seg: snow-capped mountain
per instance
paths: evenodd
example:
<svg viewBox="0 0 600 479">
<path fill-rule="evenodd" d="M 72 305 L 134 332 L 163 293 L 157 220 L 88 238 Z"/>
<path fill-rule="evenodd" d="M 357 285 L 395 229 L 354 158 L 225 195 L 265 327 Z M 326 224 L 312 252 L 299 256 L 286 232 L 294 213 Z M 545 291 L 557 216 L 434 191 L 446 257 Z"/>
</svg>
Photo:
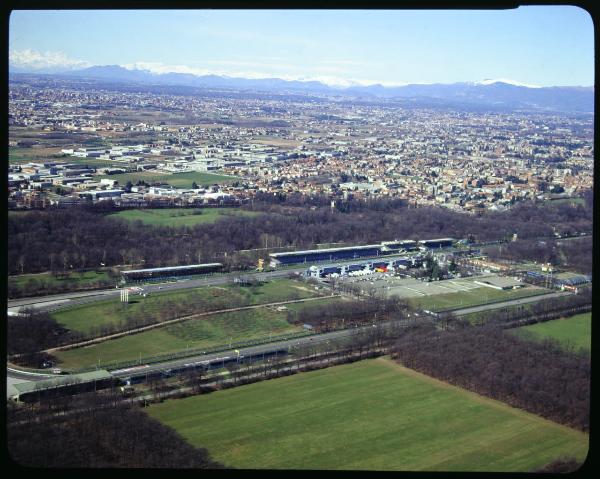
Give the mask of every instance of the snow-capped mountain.
<svg viewBox="0 0 600 479">
<path fill-rule="evenodd" d="M 515 86 L 519 86 L 529 88 L 541 88 L 540 86 L 528 84 L 508 79 L 486 79 L 478 81 L 472 83 L 475 85 L 491 85 L 496 83 L 500 83 L 509 84 Z"/>
<path fill-rule="evenodd" d="M 213 88 L 278 93 L 282 92 L 357 97 L 369 99 L 388 99 L 437 106 L 546 110 L 553 111 L 580 112 L 594 112 L 594 87 L 541 87 L 505 79 L 487 79 L 478 81 L 447 84 L 440 83 L 399 85 L 361 84 L 362 82 L 333 80 L 325 77 L 316 79 L 297 80 L 289 80 L 277 78 L 242 78 L 213 75 L 196 75 L 189 73 L 158 73 L 147 70 L 126 68 L 116 65 L 96 66 L 52 75 L 72 79 L 90 79 L 107 82 L 155 86 L 180 86 L 209 89 Z M 17 75 L 13 70 L 11 76 Z"/>
</svg>

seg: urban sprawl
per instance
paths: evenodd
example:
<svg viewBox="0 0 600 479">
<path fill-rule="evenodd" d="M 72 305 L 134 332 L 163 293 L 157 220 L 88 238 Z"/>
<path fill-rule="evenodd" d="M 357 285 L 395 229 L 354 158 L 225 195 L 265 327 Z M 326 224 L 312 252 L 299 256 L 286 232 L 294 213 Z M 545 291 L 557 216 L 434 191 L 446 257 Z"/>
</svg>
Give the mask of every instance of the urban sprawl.
<svg viewBox="0 0 600 479">
<path fill-rule="evenodd" d="M 97 89 L 35 87 L 25 82 L 11 84 L 9 96 L 9 124 L 12 132 L 36 132 L 46 138 L 42 145 L 33 135 L 11 136 L 10 147 L 46 148 L 49 154 L 37 160 L 9 165 L 9 208 L 40 208 L 112 200 L 117 207 L 220 205 L 240 203 L 253 197 L 257 192 L 323 194 L 335 199 L 388 197 L 404 199 L 413 206 L 438 205 L 457 211 L 503 210 L 522 200 L 577 196 L 593 185 L 593 119 L 589 116 L 558 116 L 540 113 L 462 112 L 413 108 L 408 109 L 328 98 L 313 99 L 279 98 L 194 97 L 149 93 L 114 92 Z M 170 183 L 186 173 L 205 173 L 206 182 L 177 188 Z M 119 179 L 135 176 L 134 181 Z"/>
</svg>

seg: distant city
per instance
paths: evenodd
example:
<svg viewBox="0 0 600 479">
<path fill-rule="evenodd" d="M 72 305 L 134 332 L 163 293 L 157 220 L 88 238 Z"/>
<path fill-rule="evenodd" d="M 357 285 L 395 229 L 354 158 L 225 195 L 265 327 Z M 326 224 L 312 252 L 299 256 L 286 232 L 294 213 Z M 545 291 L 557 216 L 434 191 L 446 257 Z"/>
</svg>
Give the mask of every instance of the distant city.
<svg viewBox="0 0 600 479">
<path fill-rule="evenodd" d="M 501 10 L 16 10 L 11 13 L 8 89 L 6 312 L 6 450 L 17 470 L 121 469 L 281 471 L 441 472 L 576 473 L 590 478 L 596 460 L 590 445 L 592 319 L 594 278 L 595 136 L 594 31 L 590 14 L 578 6 L 511 7 Z"/>
<path fill-rule="evenodd" d="M 9 147 L 44 147 L 48 154 L 43 161 L 12 164 L 9 169 L 9 208 L 60 206 L 110 199 L 119 207 L 159 203 L 178 206 L 243 202 L 259 191 L 276 194 L 324 194 L 333 199 L 389 197 L 402 199 L 412 205 L 437 205 L 457 211 L 504 210 L 520 201 L 578 196 L 593 185 L 593 115 L 534 111 L 497 111 L 482 107 L 469 111 L 456 111 L 411 103 L 387 103 L 370 98 L 351 102 L 342 97 L 280 94 L 237 92 L 231 96 L 218 91 L 202 98 L 153 92 L 142 86 L 135 93 L 99 83 L 83 89 L 81 81 L 43 76 L 35 78 L 28 76 L 11 81 L 9 119 L 11 129 L 37 130 L 44 143 L 32 136 L 10 139 Z M 203 174 L 204 185 L 190 180 L 188 188 L 176 188 L 182 175 Z"/>
</svg>

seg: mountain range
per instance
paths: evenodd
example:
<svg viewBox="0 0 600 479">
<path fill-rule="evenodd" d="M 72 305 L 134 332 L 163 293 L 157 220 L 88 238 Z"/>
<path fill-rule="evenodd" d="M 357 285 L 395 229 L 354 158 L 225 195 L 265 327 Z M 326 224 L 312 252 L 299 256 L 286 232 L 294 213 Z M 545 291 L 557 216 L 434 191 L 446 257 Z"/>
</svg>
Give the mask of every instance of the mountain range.
<svg viewBox="0 0 600 479">
<path fill-rule="evenodd" d="M 328 85 L 318 81 L 287 80 L 276 78 L 249 79 L 214 75 L 197 75 L 182 73 L 154 73 L 147 70 L 128 69 L 117 65 L 91 67 L 52 75 L 76 79 L 91 79 L 122 83 L 161 86 L 182 86 L 212 89 L 223 89 L 277 93 L 299 93 L 371 99 L 403 100 L 433 102 L 437 104 L 446 104 L 511 109 L 520 109 L 588 113 L 594 113 L 594 87 L 569 86 L 543 87 L 533 87 L 506 80 L 487 80 L 446 84 L 439 83 L 429 84 L 410 84 L 401 86 L 365 85 L 356 85 L 344 87 Z M 11 75 L 19 71 L 12 70 Z"/>
</svg>

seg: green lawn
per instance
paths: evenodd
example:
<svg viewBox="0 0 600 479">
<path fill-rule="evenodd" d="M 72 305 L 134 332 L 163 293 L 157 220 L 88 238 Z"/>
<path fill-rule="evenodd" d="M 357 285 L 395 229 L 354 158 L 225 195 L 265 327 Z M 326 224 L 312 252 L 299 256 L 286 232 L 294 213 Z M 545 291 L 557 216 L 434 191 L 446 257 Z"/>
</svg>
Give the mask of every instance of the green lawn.
<svg viewBox="0 0 600 479">
<path fill-rule="evenodd" d="M 158 226 L 180 227 L 181 226 L 191 226 L 199 224 L 215 223 L 218 219 L 233 216 L 255 216 L 259 214 L 255 212 L 241 210 L 237 208 L 211 208 L 197 209 L 170 208 L 166 209 L 147 209 L 125 210 L 109 215 L 110 217 L 119 218 L 131 221 L 142 221 L 142 223 Z"/>
<path fill-rule="evenodd" d="M 253 469 L 380 470 L 398 471 L 527 471 L 538 468 L 560 457 L 573 456 L 582 462 L 588 450 L 588 435 L 551 422 L 536 416 L 438 381 L 402 367 L 389 359 L 379 358 L 234 388 L 209 394 L 152 405 L 147 410 L 150 415 L 176 430 L 193 445 L 207 448 L 213 458 L 231 467 Z"/>
<path fill-rule="evenodd" d="M 280 334 L 303 330 L 287 322 L 288 311 L 265 308 L 210 315 L 197 319 L 185 321 L 90 346 L 55 353 L 64 368 L 79 368 L 88 367 L 98 362 L 131 360 L 141 356 L 150 356 L 182 350 L 188 348 L 208 348 L 234 342 L 267 337 L 271 334 Z M 242 287 L 231 285 L 220 287 L 203 287 L 182 291 L 153 294 L 146 298 L 131 296 L 137 303 L 122 305 L 117 299 L 99 302 L 54 312 L 52 316 L 67 328 L 88 333 L 95 327 L 110 324 L 120 324 L 124 327 L 126 314 L 145 313 L 167 308 L 171 309 L 170 305 L 195 299 L 199 305 L 197 312 L 234 307 L 234 297 L 237 305 L 255 305 L 316 297 L 316 293 L 306 289 L 302 284 L 287 280 L 277 280 L 253 287 Z M 301 302 L 286 308 L 294 311 L 302 308 Z M 328 302 L 338 298 L 325 297 L 317 302 Z"/>
<path fill-rule="evenodd" d="M 61 156 L 60 151 L 61 148 L 33 148 L 13 147 L 9 147 L 9 163 L 21 163 L 45 161 L 57 161 L 57 156 Z"/>
<path fill-rule="evenodd" d="M 547 293 L 548 290 L 530 287 L 529 286 L 515 290 L 496 290 L 491 288 L 485 287 L 478 288 L 468 291 L 452 293 L 447 293 L 418 297 L 409 298 L 408 303 L 414 307 L 434 311 L 438 311 L 450 309 L 458 309 L 494 302 L 506 301 L 513 299 L 538 295 Z"/>
<path fill-rule="evenodd" d="M 512 332 L 526 339 L 541 341 L 547 338 L 555 339 L 567 347 L 572 347 L 576 350 L 583 350 L 589 352 L 591 349 L 591 329 L 592 321 L 590 312 L 569 317 L 525 326 L 512 330 Z"/>
<path fill-rule="evenodd" d="M 120 185 L 125 185 L 129 180 L 135 185 L 140 179 L 149 183 L 156 182 L 164 182 L 177 188 L 191 188 L 194 181 L 200 186 L 206 186 L 214 184 L 221 184 L 235 182 L 238 178 L 230 176 L 207 173 L 199 172 L 195 172 L 177 173 L 171 174 L 155 172 L 135 172 L 110 175 L 102 175 L 98 178 L 105 178 L 117 180 Z"/>
<path fill-rule="evenodd" d="M 227 285 L 219 287 L 202 287 L 159 293 L 153 292 L 145 298 L 138 295 L 130 295 L 130 303 L 126 305 L 120 302 L 118 296 L 112 299 L 95 302 L 53 312 L 52 317 L 59 323 L 72 330 L 88 333 L 95 327 L 99 328 L 109 324 L 124 324 L 128 317 L 133 317 L 137 315 L 163 314 L 163 320 L 170 319 L 185 314 L 178 314 L 175 308 L 186 303 L 194 306 L 194 312 L 202 312 L 241 306 L 261 304 L 307 298 L 317 296 L 316 292 L 307 289 L 303 284 L 291 280 L 283 279 L 248 287 L 242 287 L 234 285 Z"/>
<path fill-rule="evenodd" d="M 112 361 L 123 361 L 163 354 L 184 350 L 188 348 L 208 348 L 234 342 L 267 337 L 271 334 L 275 335 L 291 332 L 301 331 L 303 327 L 291 325 L 286 321 L 286 312 L 277 312 L 265 307 L 251 310 L 211 315 L 195 320 L 191 320 L 108 341 L 91 346 L 58 352 L 53 354 L 60 360 L 62 368 L 82 368 Z"/>
</svg>

